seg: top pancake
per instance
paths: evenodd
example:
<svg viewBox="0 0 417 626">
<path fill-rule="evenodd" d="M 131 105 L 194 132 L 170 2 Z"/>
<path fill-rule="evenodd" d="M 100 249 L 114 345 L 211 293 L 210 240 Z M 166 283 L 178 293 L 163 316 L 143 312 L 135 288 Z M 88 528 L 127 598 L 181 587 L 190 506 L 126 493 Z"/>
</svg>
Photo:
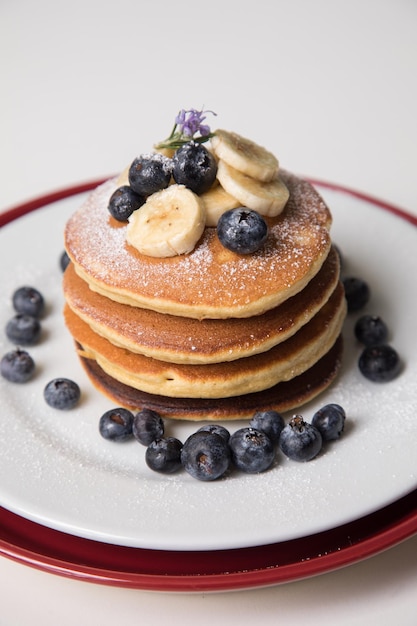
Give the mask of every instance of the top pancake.
<svg viewBox="0 0 417 626">
<path fill-rule="evenodd" d="M 108 200 L 118 185 L 115 179 L 109 180 L 90 194 L 83 206 L 69 219 L 65 231 L 65 247 L 79 276 L 88 283 L 91 289 L 115 301 L 168 314 L 199 319 L 210 318 L 243 318 L 260 314 L 280 304 L 302 290 L 318 272 L 327 256 L 331 245 L 329 230 L 331 222 L 330 212 L 319 194 L 309 183 L 283 171 L 280 176 L 289 189 L 290 197 L 283 212 L 277 218 L 267 218 L 269 229 L 268 241 L 261 250 L 249 255 L 238 255 L 224 248 L 219 241 L 214 228 L 206 228 L 196 248 L 189 254 L 167 258 L 154 258 L 140 254 L 126 242 L 125 234 L 126 226 L 112 219 L 107 209 Z"/>
</svg>

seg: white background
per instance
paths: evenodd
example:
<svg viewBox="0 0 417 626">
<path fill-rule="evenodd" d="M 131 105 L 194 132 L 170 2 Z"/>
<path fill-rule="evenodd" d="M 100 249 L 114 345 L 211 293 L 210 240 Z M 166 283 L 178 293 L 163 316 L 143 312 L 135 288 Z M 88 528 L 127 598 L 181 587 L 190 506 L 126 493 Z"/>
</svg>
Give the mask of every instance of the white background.
<svg viewBox="0 0 417 626">
<path fill-rule="evenodd" d="M 417 214 L 416 167 L 417 125 L 417 3 L 413 0 L 278 0 L 193 2 L 184 0 L 166 3 L 132 0 L 106 1 L 0 0 L 0 211 L 56 188 L 115 173 L 170 132 L 175 113 L 181 108 L 208 108 L 218 112 L 214 125 L 238 131 L 275 151 L 283 167 L 295 172 L 353 187 Z M 0 625 L 99 623 L 103 626 L 135 623 L 230 624 L 301 624 L 416 624 L 417 537 L 369 560 L 317 578 L 263 590 L 218 594 L 168 595 L 104 587 L 57 577 L 0 558 L 1 603 Z"/>
</svg>

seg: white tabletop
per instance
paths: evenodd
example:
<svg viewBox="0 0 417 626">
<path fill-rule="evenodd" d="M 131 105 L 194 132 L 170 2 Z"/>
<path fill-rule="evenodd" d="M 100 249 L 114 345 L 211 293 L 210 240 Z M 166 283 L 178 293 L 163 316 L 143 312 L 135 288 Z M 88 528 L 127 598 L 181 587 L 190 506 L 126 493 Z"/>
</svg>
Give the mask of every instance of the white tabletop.
<svg viewBox="0 0 417 626">
<path fill-rule="evenodd" d="M 417 214 L 417 194 L 415 180 L 417 133 L 417 4 L 409 0 L 285 0 L 246 2 L 235 0 L 199 3 L 183 0 L 168 3 L 128 0 L 109 1 L 77 0 L 65 4 L 55 0 L 21 1 L 0 3 L 0 83 L 1 87 L 0 148 L 0 211 L 56 188 L 114 173 L 170 131 L 173 117 L 180 108 L 203 107 L 217 111 L 216 125 L 238 131 L 275 151 L 285 169 L 355 188 Z M 217 594 L 161 594 L 102 586 L 55 576 L 0 558 L 1 601 L 0 625 L 97 623 L 102 626 L 137 623 L 225 624 L 277 623 L 296 624 L 416 624 L 417 535 L 390 550 L 347 568 L 311 579 L 266 589 Z"/>
</svg>

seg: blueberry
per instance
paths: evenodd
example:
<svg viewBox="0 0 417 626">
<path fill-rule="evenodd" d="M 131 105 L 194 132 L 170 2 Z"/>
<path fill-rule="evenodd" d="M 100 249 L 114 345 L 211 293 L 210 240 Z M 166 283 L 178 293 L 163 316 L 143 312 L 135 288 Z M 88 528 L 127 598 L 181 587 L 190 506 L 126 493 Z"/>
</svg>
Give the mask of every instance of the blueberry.
<svg viewBox="0 0 417 626">
<path fill-rule="evenodd" d="M 68 266 L 70 262 L 70 258 L 67 252 L 64 250 L 61 254 L 59 260 L 59 265 L 62 272 L 64 272 Z"/>
<path fill-rule="evenodd" d="M 229 445 L 231 449 L 233 462 L 238 469 L 247 473 L 259 473 L 268 469 L 273 463 L 275 456 L 274 446 L 272 442 L 265 432 L 251 427 L 244 427 L 234 432 L 230 438 Z"/>
<path fill-rule="evenodd" d="M 18 349 L 9 352 L 2 357 L 0 367 L 1 375 L 10 382 L 17 383 L 25 383 L 32 377 L 35 369 L 35 364 L 31 356 L 25 351 Z"/>
<path fill-rule="evenodd" d="M 234 252 L 241 254 L 249 254 L 254 252 L 260 248 L 265 242 L 268 234 L 268 227 L 263 217 L 258 212 L 242 207 L 225 211 L 219 219 L 217 226 L 217 232 L 219 239 L 223 246 Z"/>
<path fill-rule="evenodd" d="M 231 455 L 229 446 L 222 436 L 218 434 L 208 432 L 200 431 L 194 433 L 188 437 L 183 446 L 181 453 L 181 462 L 185 470 L 193 477 L 202 481 L 212 481 L 224 476 L 230 465 Z"/>
<path fill-rule="evenodd" d="M 140 442 L 142 445 L 149 446 L 154 441 L 161 438 L 164 433 L 164 424 L 160 415 L 156 412 L 149 409 L 143 409 L 134 416 L 132 432 L 136 440 Z"/>
<path fill-rule="evenodd" d="M 153 441 L 148 447 L 145 454 L 145 460 L 149 468 L 155 471 L 166 474 L 174 473 L 182 467 L 181 458 L 182 442 L 174 437 L 168 437 Z"/>
<path fill-rule="evenodd" d="M 253 428 L 265 432 L 273 443 L 277 443 L 281 432 L 285 425 L 285 421 L 281 414 L 273 410 L 266 411 L 260 411 L 256 412 L 248 424 Z"/>
<path fill-rule="evenodd" d="M 134 192 L 130 186 L 125 185 L 118 188 L 110 197 L 108 205 L 108 209 L 113 218 L 121 222 L 126 222 L 132 213 L 141 207 L 144 203 L 146 199 L 145 197 Z"/>
<path fill-rule="evenodd" d="M 173 157 L 173 176 L 175 181 L 179 184 L 183 184 L 197 194 L 201 194 L 208 190 L 212 185 L 216 178 L 217 170 L 217 164 L 213 155 L 202 145 L 191 140 L 178 149 Z"/>
<path fill-rule="evenodd" d="M 224 426 L 215 424 L 209 424 L 200 427 L 197 432 L 201 431 L 206 432 L 219 434 L 222 438 L 223 437 L 226 442 L 228 442 L 230 438 L 230 433 Z"/>
<path fill-rule="evenodd" d="M 318 429 L 313 425 L 308 423 L 299 415 L 295 415 L 284 428 L 281 433 L 279 441 L 279 446 L 281 450 L 289 459 L 300 462 L 305 462 L 314 458 L 320 451 L 322 447 L 322 437 Z"/>
<path fill-rule="evenodd" d="M 30 315 L 18 313 L 6 324 L 6 335 L 10 341 L 17 345 L 26 346 L 30 346 L 36 344 L 40 337 L 41 331 L 41 325 L 38 319 Z"/>
<path fill-rule="evenodd" d="M 354 277 L 347 277 L 343 279 L 343 284 L 345 291 L 345 295 L 347 303 L 348 311 L 351 312 L 357 311 L 363 308 L 369 300 L 370 296 L 370 289 L 367 283 L 360 278 Z"/>
<path fill-rule="evenodd" d="M 153 154 L 145 154 L 140 156 L 133 161 L 129 170 L 129 183 L 133 191 L 140 195 L 146 197 L 158 191 L 168 187 L 172 173 L 172 160 L 162 154 L 157 153 Z"/>
<path fill-rule="evenodd" d="M 79 401 L 81 395 L 79 386 L 72 380 L 65 378 L 55 378 L 47 384 L 44 390 L 44 398 L 47 404 L 52 407 L 61 410 L 69 410 L 75 407 Z"/>
<path fill-rule="evenodd" d="M 400 372 L 401 368 L 401 364 L 399 356 L 396 350 L 387 344 L 375 346 L 369 346 L 365 348 L 359 358 L 358 366 L 362 374 L 368 379 L 374 382 L 387 382 L 393 380 Z"/>
<path fill-rule="evenodd" d="M 355 322 L 354 333 L 358 341 L 366 346 L 376 345 L 386 343 L 388 336 L 388 329 L 386 323 L 378 316 L 368 315 L 364 315 Z"/>
<path fill-rule="evenodd" d="M 102 437 L 108 440 L 116 441 L 117 442 L 124 441 L 132 437 L 133 413 L 125 408 L 117 407 L 106 412 L 102 415 L 99 421 L 99 431 Z"/>
<path fill-rule="evenodd" d="M 344 410 L 339 404 L 331 403 L 322 407 L 314 414 L 311 422 L 313 426 L 318 429 L 322 437 L 323 441 L 328 441 L 338 439 L 343 431 L 346 415 Z"/>
<path fill-rule="evenodd" d="M 18 313 L 35 317 L 40 317 L 44 310 L 44 299 L 41 293 L 33 287 L 27 286 L 23 286 L 15 291 L 12 297 L 12 301 L 14 309 Z"/>
</svg>

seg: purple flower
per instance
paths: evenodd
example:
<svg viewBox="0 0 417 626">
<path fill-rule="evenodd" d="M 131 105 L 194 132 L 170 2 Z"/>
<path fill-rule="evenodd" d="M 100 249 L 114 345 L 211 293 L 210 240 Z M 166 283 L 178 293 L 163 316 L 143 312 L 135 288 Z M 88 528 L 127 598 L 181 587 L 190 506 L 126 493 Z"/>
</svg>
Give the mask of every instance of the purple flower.
<svg viewBox="0 0 417 626">
<path fill-rule="evenodd" d="M 179 132 L 187 137 L 193 137 L 198 131 L 203 136 L 207 136 L 210 132 L 210 127 L 201 123 L 206 119 L 205 110 L 199 111 L 195 109 L 186 110 L 182 109 L 178 114 L 175 120 L 176 125 L 179 127 Z M 209 113 L 215 114 L 211 111 L 206 111 Z"/>
<path fill-rule="evenodd" d="M 185 110 L 180 110 L 175 119 L 175 124 L 170 136 L 164 141 L 157 144 L 156 148 L 177 148 L 193 139 L 199 143 L 206 141 L 212 136 L 209 125 L 203 123 L 206 118 L 206 113 L 217 114 L 212 111 L 199 111 L 195 109 Z M 200 137 L 194 137 L 198 132 Z"/>
</svg>

